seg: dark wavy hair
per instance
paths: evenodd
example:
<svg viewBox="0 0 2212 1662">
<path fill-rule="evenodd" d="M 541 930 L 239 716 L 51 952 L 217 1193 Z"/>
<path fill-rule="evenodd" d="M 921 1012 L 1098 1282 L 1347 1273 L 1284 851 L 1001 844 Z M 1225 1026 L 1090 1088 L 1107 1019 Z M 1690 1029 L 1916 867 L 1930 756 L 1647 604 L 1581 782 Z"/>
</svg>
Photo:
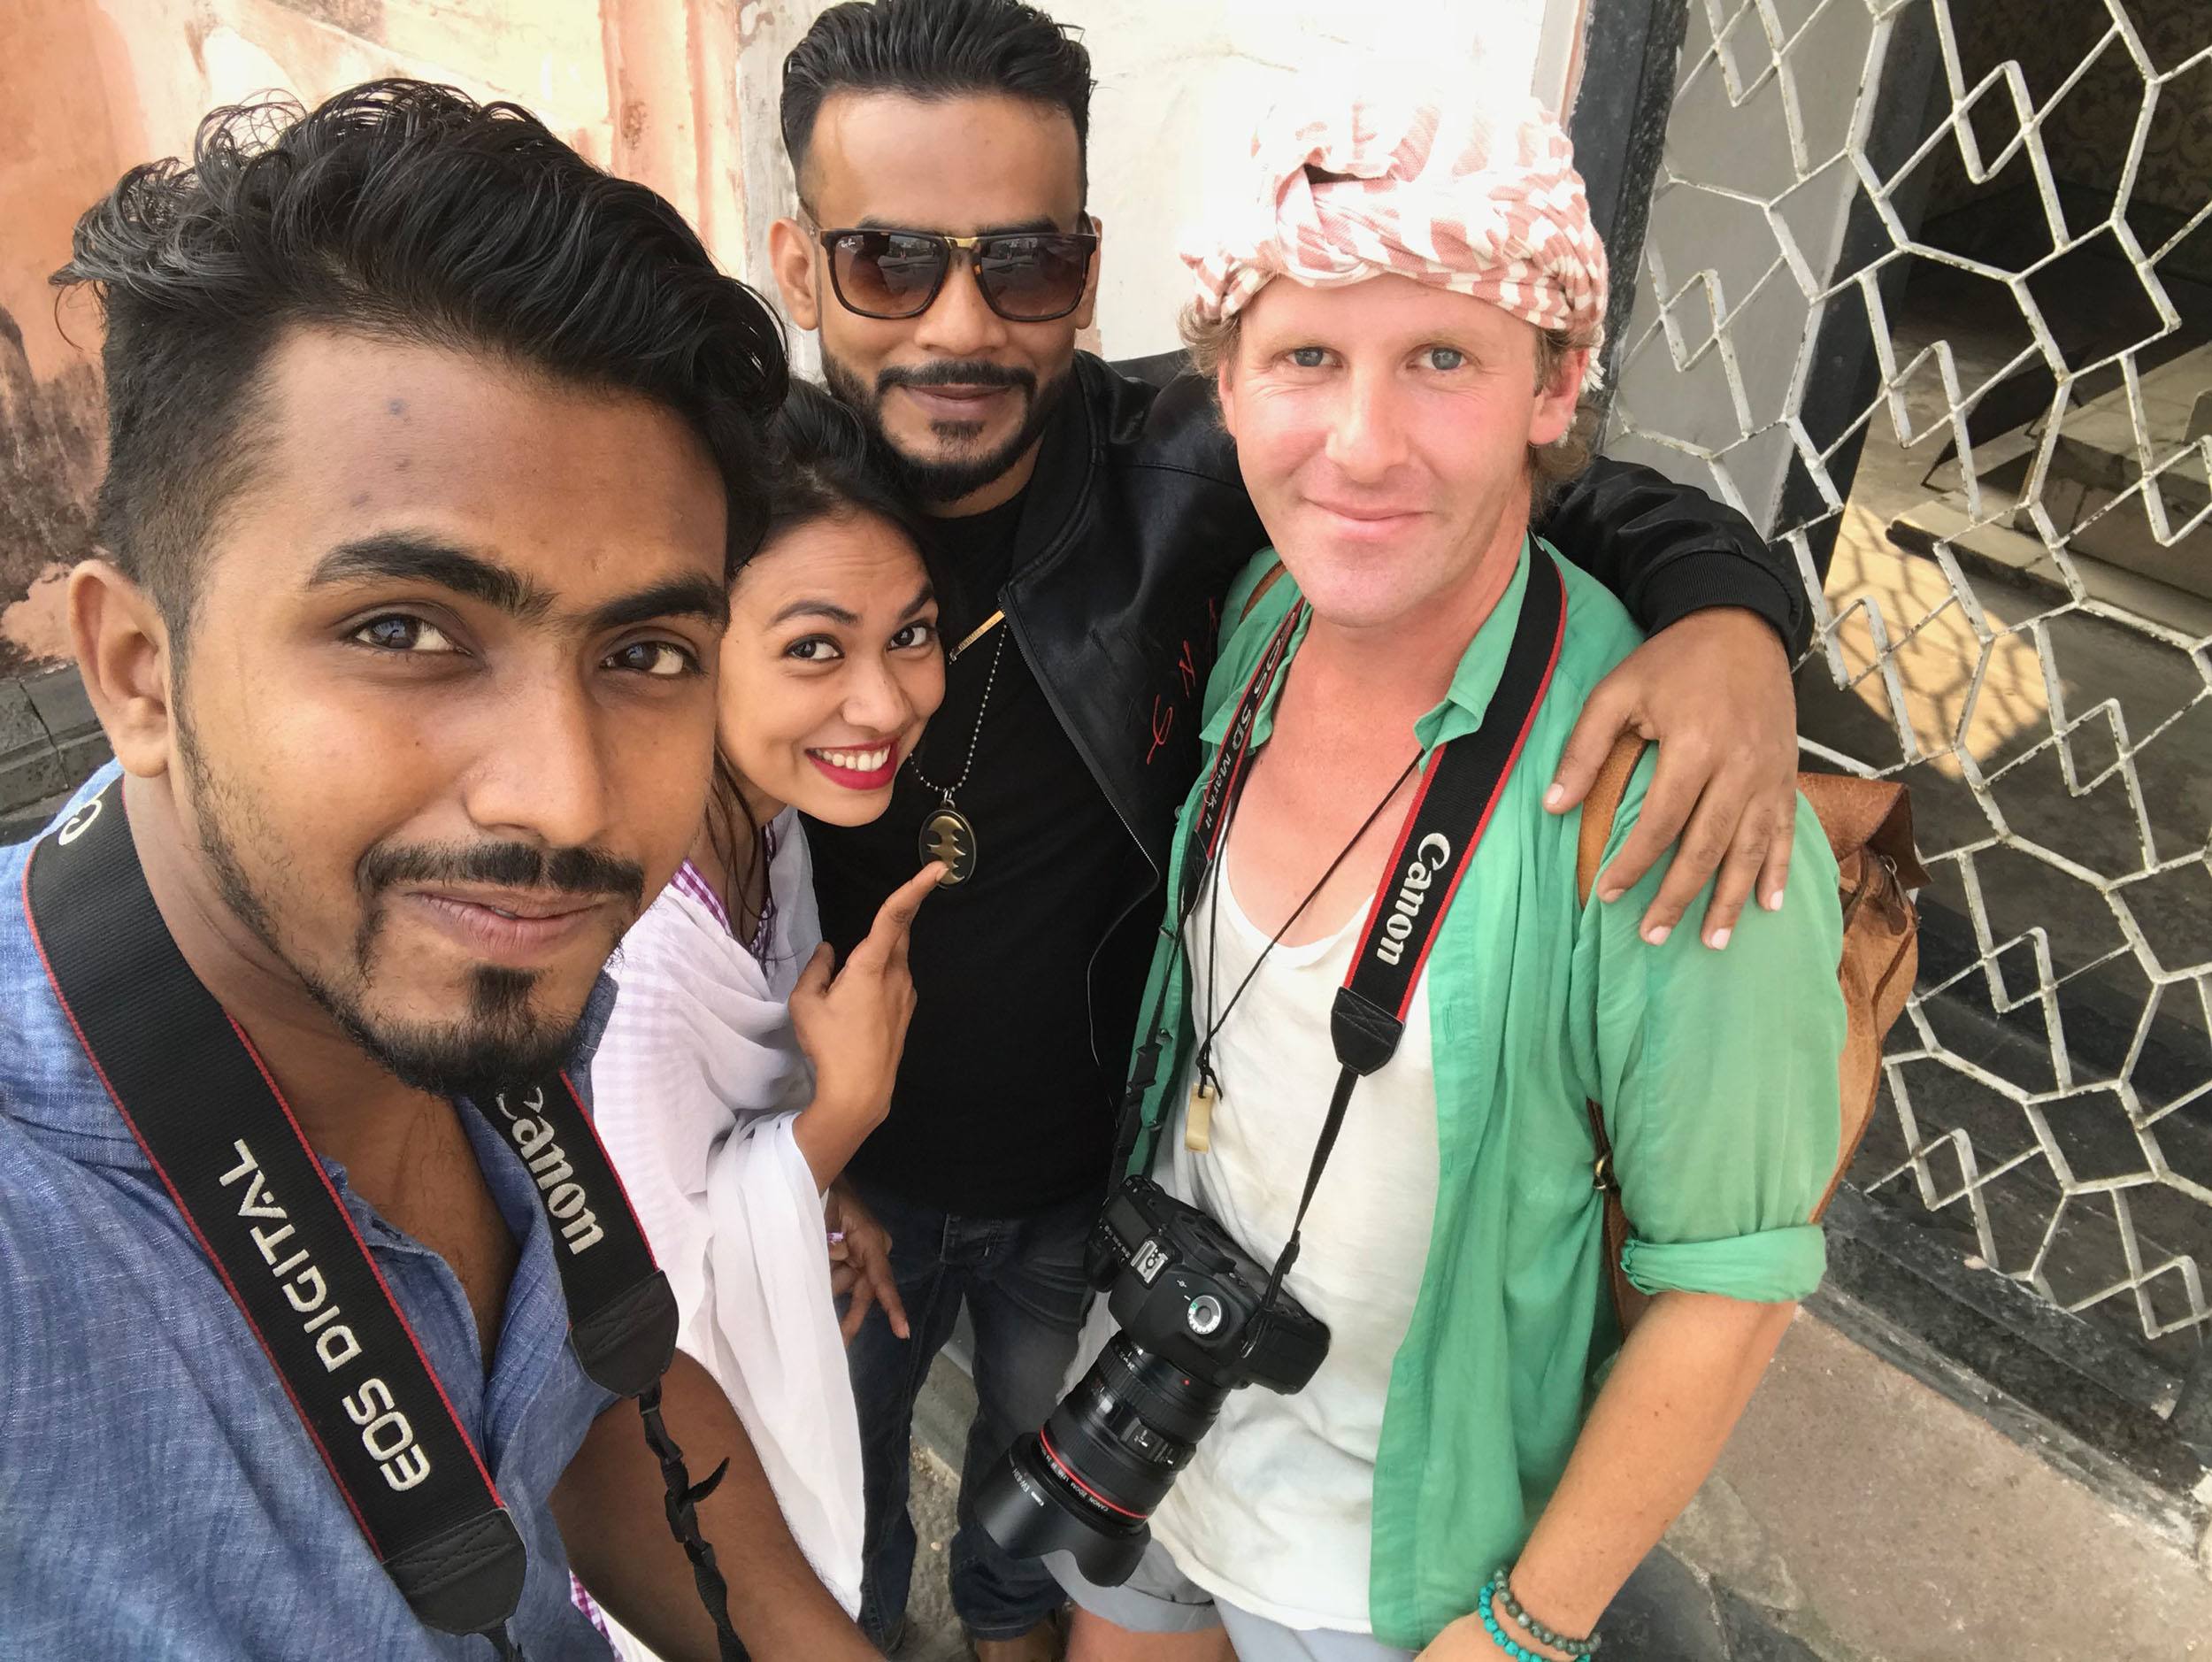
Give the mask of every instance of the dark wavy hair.
<svg viewBox="0 0 2212 1662">
<path fill-rule="evenodd" d="M 894 92 L 924 99 L 1001 93 L 1066 112 L 1074 125 L 1087 201 L 1089 99 L 1094 87 L 1089 55 L 1073 30 L 1020 0 L 847 0 L 823 12 L 784 61 L 780 117 L 782 137 L 803 195 L 807 156 L 822 103 L 834 91 Z"/>
<path fill-rule="evenodd" d="M 768 488 L 763 547 L 791 529 L 825 519 L 843 519 L 864 513 L 885 520 L 910 539 L 927 557 L 920 515 L 884 465 L 860 416 L 824 389 L 809 381 L 794 382 L 772 427 L 779 461 Z"/>
<path fill-rule="evenodd" d="M 726 485 L 730 570 L 749 555 L 766 525 L 766 427 L 789 384 L 780 326 L 757 295 L 722 273 L 676 209 L 647 188 L 596 169 L 526 111 L 509 104 L 480 104 L 451 88 L 396 78 L 353 87 L 308 112 L 287 99 L 216 110 L 200 125 L 189 165 L 175 158 L 135 167 L 77 223 L 72 259 L 51 281 L 95 288 L 104 309 L 110 452 L 97 505 L 97 535 L 112 559 L 151 592 L 181 650 L 204 545 L 219 513 L 251 476 L 260 370 L 286 329 L 314 326 L 487 353 L 576 385 L 638 393 L 681 416 L 704 443 Z"/>
<path fill-rule="evenodd" d="M 795 381 L 771 431 L 775 459 L 766 491 L 764 527 L 757 546 L 764 551 L 789 532 L 822 521 L 872 517 L 888 524 L 913 544 L 927 571 L 931 558 L 920 517 L 887 473 L 860 418 L 819 386 Z M 755 860 L 764 857 L 763 827 L 754 820 L 734 770 L 717 748 L 707 830 L 734 896 L 745 894 Z M 774 900 L 764 889 L 764 914 Z"/>
</svg>

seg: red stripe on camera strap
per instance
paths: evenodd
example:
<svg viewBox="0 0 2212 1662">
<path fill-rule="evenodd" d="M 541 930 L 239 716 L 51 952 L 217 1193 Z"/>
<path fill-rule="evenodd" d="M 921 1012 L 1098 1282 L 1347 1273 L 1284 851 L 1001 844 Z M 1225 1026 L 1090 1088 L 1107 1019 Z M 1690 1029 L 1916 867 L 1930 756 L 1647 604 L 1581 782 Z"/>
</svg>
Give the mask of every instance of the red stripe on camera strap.
<svg viewBox="0 0 2212 1662">
<path fill-rule="evenodd" d="M 1283 664 L 1307 607 L 1301 599 L 1285 615 L 1234 708 L 1202 795 L 1192 835 L 1192 845 L 1203 855 L 1186 867 L 1184 889 L 1186 908 L 1202 886 L 1203 876 L 1217 855 L 1230 809 L 1241 789 L 1251 751 L 1251 737 L 1258 714 Z M 1195 866 L 1200 882 L 1190 881 L 1191 866 Z"/>
</svg>

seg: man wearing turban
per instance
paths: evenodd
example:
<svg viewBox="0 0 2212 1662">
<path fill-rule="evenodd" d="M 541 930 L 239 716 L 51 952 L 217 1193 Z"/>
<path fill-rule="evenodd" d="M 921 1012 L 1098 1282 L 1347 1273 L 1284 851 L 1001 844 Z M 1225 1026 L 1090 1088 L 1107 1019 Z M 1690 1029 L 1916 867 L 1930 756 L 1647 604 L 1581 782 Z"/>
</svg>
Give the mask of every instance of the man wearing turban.
<svg viewBox="0 0 2212 1662">
<path fill-rule="evenodd" d="M 1607 1605 L 1703 1479 L 1824 1255 L 1814 1214 L 1837 1158 L 1839 918 L 1827 843 L 1801 798 L 1790 877 L 1778 908 L 1747 912 L 1724 953 L 1683 931 L 1653 946 L 1636 934 L 1647 878 L 1617 906 L 1578 897 L 1578 814 L 1548 814 L 1545 790 L 1587 693 L 1640 639 L 1620 604 L 1530 529 L 1532 496 L 1572 465 L 1563 450 L 1605 311 L 1606 264 L 1563 133 L 1534 106 L 1302 88 L 1260 132 L 1247 205 L 1187 255 L 1197 281 L 1186 335 L 1215 381 L 1244 479 L 1272 542 L 1231 593 L 1204 711 L 1208 769 L 1183 807 L 1141 1037 L 1158 1063 L 1125 1127 L 1129 1167 L 1208 1213 L 1332 1333 L 1326 1358 L 1302 1391 L 1234 1390 L 1152 1518 L 1153 1543 L 1127 1583 L 1102 1589 L 1049 1558 L 1079 1605 L 1071 1662 L 1238 1657 L 1244 1662 L 1448 1662 L 1590 1655 Z M 1394 1051 L 1371 1072 L 1353 1069 L 1331 1012 L 1374 952 L 1413 962 Z M 1618 1257 L 1650 1304 L 1625 1343 L 1609 1303 L 1589 1103 L 1601 1104 L 1631 1227 Z M 1486 817 L 1431 826 L 1422 802 L 1463 745 L 1492 745 Z M 1628 785 L 1606 847 L 1616 850 L 1639 818 L 1649 757 Z"/>
</svg>

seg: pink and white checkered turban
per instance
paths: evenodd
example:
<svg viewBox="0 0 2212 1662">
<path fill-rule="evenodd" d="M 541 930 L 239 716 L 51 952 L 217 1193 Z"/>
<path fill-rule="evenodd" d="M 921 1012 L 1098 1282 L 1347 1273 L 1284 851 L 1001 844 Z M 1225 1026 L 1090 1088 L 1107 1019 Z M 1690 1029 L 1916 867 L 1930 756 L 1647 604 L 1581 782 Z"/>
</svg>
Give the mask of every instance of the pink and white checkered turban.
<svg viewBox="0 0 2212 1662">
<path fill-rule="evenodd" d="M 1232 317 L 1277 275 L 1315 287 L 1341 286 L 1392 273 L 1486 300 L 1537 327 L 1600 335 L 1606 306 L 1607 264 L 1568 139 L 1555 119 L 1532 99 L 1362 96 L 1317 86 L 1294 95 L 1263 121 L 1252 144 L 1257 196 L 1215 236 L 1202 237 L 1182 253 L 1196 277 L 1196 311 L 1207 321 Z"/>
</svg>

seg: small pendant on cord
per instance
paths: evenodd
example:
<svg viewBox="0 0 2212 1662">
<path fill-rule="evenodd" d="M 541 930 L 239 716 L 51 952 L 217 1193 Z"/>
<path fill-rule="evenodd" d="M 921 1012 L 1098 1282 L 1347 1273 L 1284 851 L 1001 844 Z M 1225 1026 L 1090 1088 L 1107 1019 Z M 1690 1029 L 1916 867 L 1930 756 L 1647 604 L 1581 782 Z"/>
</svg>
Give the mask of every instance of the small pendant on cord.
<svg viewBox="0 0 2212 1662">
<path fill-rule="evenodd" d="M 1189 1096 L 1185 1131 L 1185 1145 L 1187 1151 L 1203 1153 L 1210 1150 L 1210 1127 L 1214 1105 L 1218 1097 L 1218 1088 L 1210 1073 L 1202 1067 Z"/>
<path fill-rule="evenodd" d="M 977 864 L 977 843 L 973 825 L 955 807 L 951 795 L 947 792 L 940 807 L 933 811 L 924 820 L 918 841 L 921 858 L 943 862 L 946 869 L 939 882 L 941 887 L 956 886 L 972 877 Z"/>
</svg>

